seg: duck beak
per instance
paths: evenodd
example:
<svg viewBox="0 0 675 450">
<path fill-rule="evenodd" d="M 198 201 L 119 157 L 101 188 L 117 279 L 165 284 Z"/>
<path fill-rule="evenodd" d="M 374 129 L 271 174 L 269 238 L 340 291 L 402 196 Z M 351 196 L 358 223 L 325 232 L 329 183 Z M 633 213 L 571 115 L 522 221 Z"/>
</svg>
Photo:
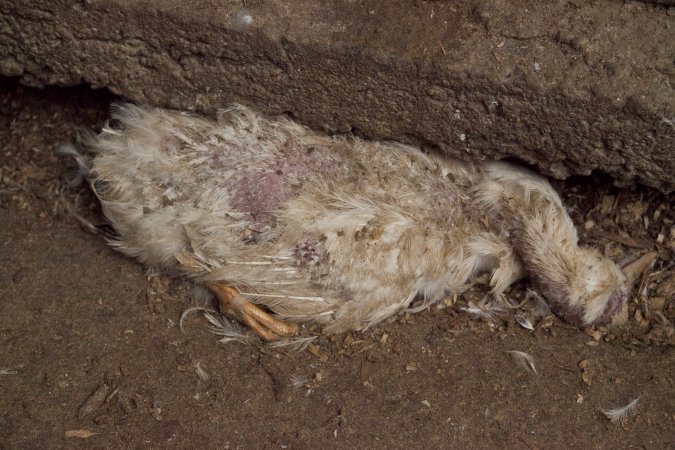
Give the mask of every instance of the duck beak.
<svg viewBox="0 0 675 450">
<path fill-rule="evenodd" d="M 624 324 L 628 318 L 628 302 L 629 294 L 640 277 L 655 260 L 657 256 L 657 252 L 653 251 L 644 255 L 637 259 L 633 258 L 619 265 L 626 279 L 626 283 L 624 288 L 612 294 L 609 299 L 609 304 L 620 304 L 620 307 L 612 312 L 609 321 L 611 325 L 615 326 Z"/>
<path fill-rule="evenodd" d="M 627 280 L 627 288 L 631 289 L 645 270 L 656 260 L 657 255 L 657 251 L 652 251 L 637 259 L 627 262 L 620 267 Z"/>
</svg>

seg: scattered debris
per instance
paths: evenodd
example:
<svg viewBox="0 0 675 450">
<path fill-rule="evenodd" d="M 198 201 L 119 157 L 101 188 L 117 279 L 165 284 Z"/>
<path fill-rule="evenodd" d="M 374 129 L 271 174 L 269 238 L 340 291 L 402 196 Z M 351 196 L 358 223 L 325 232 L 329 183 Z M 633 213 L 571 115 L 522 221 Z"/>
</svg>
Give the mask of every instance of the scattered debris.
<svg viewBox="0 0 675 450">
<path fill-rule="evenodd" d="M 90 431 L 91 430 L 78 429 L 80 430 L 69 430 L 65 432 L 65 437 L 68 438 L 79 438 L 86 439 L 98 434 L 98 433 Z"/>
<path fill-rule="evenodd" d="M 115 388 L 105 399 L 104 403 L 109 403 L 111 400 L 117 396 L 119 392 L 119 388 Z"/>
<path fill-rule="evenodd" d="M 164 299 L 169 295 L 168 293 L 171 279 L 165 276 L 157 275 L 150 275 L 148 278 L 148 285 L 146 289 L 146 302 L 149 311 L 154 314 L 163 314 L 166 310 L 164 303 Z"/>
<path fill-rule="evenodd" d="M 438 43 L 442 52 L 444 56 L 447 56 L 447 52 L 441 41 L 439 39 Z"/>
<path fill-rule="evenodd" d="M 162 413 L 162 409 L 160 403 L 157 401 L 153 401 L 152 406 L 150 409 L 150 411 L 152 415 L 157 421 L 161 421 L 163 420 Z"/>
<path fill-rule="evenodd" d="M 311 343 L 309 343 L 307 347 L 307 349 L 310 353 L 318 358 L 321 362 L 325 362 L 327 361 L 329 357 L 327 353 L 322 352 L 319 346 L 315 344 Z"/>
<path fill-rule="evenodd" d="M 606 333 L 606 329 L 604 333 L 603 330 L 596 329 L 595 327 L 591 327 L 585 330 L 584 330 L 587 335 L 591 336 L 594 340 L 595 341 L 599 341 Z"/>
<path fill-rule="evenodd" d="M 581 376 L 582 380 L 586 385 L 590 386 L 594 372 L 593 365 L 591 361 L 586 358 L 578 363 L 578 366 L 581 370 Z"/>
<path fill-rule="evenodd" d="M 414 372 L 418 370 L 419 366 L 416 362 L 406 363 L 405 368 L 406 372 Z"/>
<path fill-rule="evenodd" d="M 483 301 L 478 303 L 469 300 L 467 307 L 462 307 L 460 309 L 484 319 L 490 319 L 498 316 L 505 312 L 505 307 L 495 302 L 489 304 Z"/>
<path fill-rule="evenodd" d="M 102 384 L 89 396 L 79 408 L 77 417 L 81 420 L 86 417 L 94 413 L 104 402 L 108 394 L 110 387 L 106 384 Z"/>
</svg>

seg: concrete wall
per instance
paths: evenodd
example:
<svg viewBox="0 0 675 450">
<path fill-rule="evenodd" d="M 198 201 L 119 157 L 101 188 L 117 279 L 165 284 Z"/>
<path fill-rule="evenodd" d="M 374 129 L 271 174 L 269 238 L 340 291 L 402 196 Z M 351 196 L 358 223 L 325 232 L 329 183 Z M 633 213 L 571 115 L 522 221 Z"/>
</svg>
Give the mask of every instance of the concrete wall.
<svg viewBox="0 0 675 450">
<path fill-rule="evenodd" d="M 208 113 L 235 100 L 269 113 L 286 112 L 309 126 L 331 132 L 353 132 L 372 138 L 397 140 L 431 146 L 460 158 L 517 157 L 558 178 L 600 170 L 625 183 L 635 180 L 666 190 L 675 189 L 675 9 L 662 0 L 659 5 L 639 2 L 570 0 L 378 1 L 264 0 L 243 2 L 222 0 L 107 0 L 61 1 L 7 0 L 0 2 L 0 75 L 17 76 L 30 86 L 87 84 L 108 89 L 132 101 Z"/>
</svg>

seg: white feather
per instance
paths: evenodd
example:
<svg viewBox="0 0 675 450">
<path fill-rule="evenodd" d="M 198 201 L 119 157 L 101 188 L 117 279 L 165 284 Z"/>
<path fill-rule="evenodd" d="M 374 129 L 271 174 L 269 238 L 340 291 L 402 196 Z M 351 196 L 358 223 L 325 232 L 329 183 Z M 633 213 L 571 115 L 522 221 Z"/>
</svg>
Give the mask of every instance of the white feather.
<svg viewBox="0 0 675 450">
<path fill-rule="evenodd" d="M 309 378 L 305 376 L 292 375 L 290 380 L 292 388 L 299 388 L 304 386 L 305 385 L 309 382 Z"/>
<path fill-rule="evenodd" d="M 602 409 L 602 413 L 609 419 L 614 423 L 618 422 L 622 422 L 626 420 L 629 416 L 634 414 L 636 410 L 639 399 L 640 398 L 636 398 L 623 407 L 619 407 L 610 409 Z"/>
<path fill-rule="evenodd" d="M 534 331 L 534 328 L 531 322 L 526 317 L 521 314 L 516 314 L 514 317 L 518 324 L 524 328 L 530 331 Z"/>
<path fill-rule="evenodd" d="M 200 306 L 195 306 L 185 309 L 181 315 L 179 322 L 179 328 L 181 332 L 185 332 L 183 324 L 185 319 L 192 314 L 196 312 L 207 312 L 216 313 L 211 309 L 206 307 Z"/>
<path fill-rule="evenodd" d="M 223 337 L 218 342 L 223 343 L 234 342 L 232 341 L 244 343 L 250 341 L 250 337 L 243 333 L 239 327 L 236 324 L 219 314 L 215 314 L 205 311 L 204 316 L 212 325 L 209 332 Z"/>
<path fill-rule="evenodd" d="M 516 361 L 524 368 L 528 371 L 536 374 L 537 372 L 535 365 L 533 357 L 526 353 L 521 351 L 511 350 L 506 352 L 511 354 Z"/>
<path fill-rule="evenodd" d="M 209 380 L 209 376 L 206 371 L 202 368 L 201 363 L 202 362 L 197 361 L 197 362 L 193 364 L 193 366 L 198 377 L 203 381 L 207 381 Z"/>
<path fill-rule="evenodd" d="M 305 350 L 318 336 L 308 336 L 310 337 L 289 338 L 285 339 L 281 339 L 277 341 L 272 342 L 267 345 L 270 348 L 287 348 L 294 352 L 301 352 Z"/>
</svg>

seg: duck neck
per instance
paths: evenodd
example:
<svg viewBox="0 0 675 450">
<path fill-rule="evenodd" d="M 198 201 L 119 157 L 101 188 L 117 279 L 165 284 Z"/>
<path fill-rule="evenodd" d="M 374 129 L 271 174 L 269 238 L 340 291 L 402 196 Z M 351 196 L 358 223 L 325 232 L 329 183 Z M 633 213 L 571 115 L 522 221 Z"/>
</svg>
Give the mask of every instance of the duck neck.
<svg viewBox="0 0 675 450">
<path fill-rule="evenodd" d="M 500 172 L 496 170 L 487 173 L 490 177 L 476 190 L 476 199 L 479 205 L 489 210 L 492 222 L 500 227 L 501 233 L 507 236 L 522 260 L 528 277 L 548 301 L 552 311 L 568 323 L 576 323 L 583 319 L 581 305 L 571 304 L 570 289 L 576 273 L 578 273 L 579 250 L 576 230 L 559 197 L 546 181 L 529 173 L 517 173 L 513 176 L 513 169 L 506 169 Z"/>
<path fill-rule="evenodd" d="M 510 222 L 509 235 L 516 251 L 522 258 L 527 275 L 536 287 L 547 300 L 552 311 L 566 322 L 576 324 L 582 321 L 583 307 L 571 303 L 570 288 L 573 283 L 574 277 L 578 270 L 577 255 L 579 251 L 575 229 L 566 214 L 562 218 L 560 213 L 553 208 L 546 208 L 529 214 L 519 211 Z"/>
</svg>

